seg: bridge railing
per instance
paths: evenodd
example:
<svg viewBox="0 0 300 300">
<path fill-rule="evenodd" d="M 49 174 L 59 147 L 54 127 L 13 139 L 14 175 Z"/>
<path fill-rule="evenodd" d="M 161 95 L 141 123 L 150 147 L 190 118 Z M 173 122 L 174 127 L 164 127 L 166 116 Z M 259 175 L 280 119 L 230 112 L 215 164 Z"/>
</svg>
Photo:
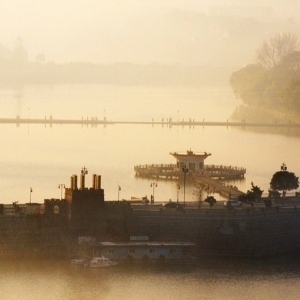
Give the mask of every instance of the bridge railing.
<svg viewBox="0 0 300 300">
<path fill-rule="evenodd" d="M 205 165 L 204 168 L 204 170 L 211 171 L 219 171 L 219 172 L 223 170 L 228 173 L 229 172 L 235 173 L 238 172 L 246 172 L 246 169 L 241 167 L 233 166 L 215 165 Z"/>
<path fill-rule="evenodd" d="M 134 169 L 137 170 L 144 170 L 148 169 L 151 170 L 155 169 L 160 170 L 175 170 L 176 166 L 175 164 L 145 164 L 143 165 L 138 165 L 134 166 Z"/>
</svg>

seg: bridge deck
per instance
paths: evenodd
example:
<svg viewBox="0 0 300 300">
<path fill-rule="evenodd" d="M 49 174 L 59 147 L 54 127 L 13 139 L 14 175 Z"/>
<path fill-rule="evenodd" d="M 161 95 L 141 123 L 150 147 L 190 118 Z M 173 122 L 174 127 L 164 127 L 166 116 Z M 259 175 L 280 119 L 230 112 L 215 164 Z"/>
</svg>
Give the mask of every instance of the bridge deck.
<svg viewBox="0 0 300 300">
<path fill-rule="evenodd" d="M 238 188 L 231 185 L 226 185 L 223 183 L 215 179 L 209 177 L 205 175 L 195 174 L 193 174 L 194 180 L 200 184 L 204 185 L 212 191 L 218 193 L 223 196 L 229 199 L 232 198 L 237 198 L 241 195 L 244 194 L 242 191 L 238 190 Z"/>
<path fill-rule="evenodd" d="M 163 121 L 110 121 L 106 119 L 99 119 L 96 117 L 77 119 L 55 119 L 51 117 L 42 119 L 35 118 L 22 118 L 18 116 L 14 118 L 0 118 L 0 124 L 43 124 L 47 125 L 62 124 L 71 124 L 90 125 L 94 126 L 101 125 L 126 124 L 141 125 L 165 125 L 170 127 L 175 126 L 209 126 L 244 127 L 269 127 L 278 128 L 282 127 L 295 128 L 300 128 L 300 123 L 293 122 L 289 121 L 285 123 L 281 123 L 247 122 L 243 120 L 239 122 L 237 121 L 196 121 L 192 120 L 186 121 L 173 121 L 171 120 L 167 121 L 161 120 Z"/>
</svg>

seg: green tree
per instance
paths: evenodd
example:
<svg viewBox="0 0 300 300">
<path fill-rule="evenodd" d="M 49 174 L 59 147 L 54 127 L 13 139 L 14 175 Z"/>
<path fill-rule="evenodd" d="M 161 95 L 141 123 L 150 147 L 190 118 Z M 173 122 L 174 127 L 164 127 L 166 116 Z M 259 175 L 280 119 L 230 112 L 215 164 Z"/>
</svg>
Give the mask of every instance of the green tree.
<svg viewBox="0 0 300 300">
<path fill-rule="evenodd" d="M 251 184 L 251 190 L 248 190 L 246 194 L 243 194 L 239 196 L 239 201 L 243 202 L 241 203 L 246 203 L 252 206 L 253 206 L 253 203 L 261 199 L 261 198 L 263 191 L 257 185 L 256 187 L 252 181 Z"/>
<path fill-rule="evenodd" d="M 294 51 L 290 53 L 290 54 L 283 58 L 281 64 L 285 66 L 288 70 L 292 71 L 297 72 L 298 76 L 299 75 L 300 69 L 300 51 Z"/>
<path fill-rule="evenodd" d="M 296 121 L 300 110 L 300 89 L 299 85 L 300 79 L 300 57 L 299 44 L 296 36 L 289 34 L 278 34 L 260 47 L 258 51 L 258 64 L 250 64 L 232 73 L 230 80 L 231 86 L 236 96 L 242 100 L 245 105 L 243 109 L 248 108 L 249 109 L 241 115 L 256 119 L 260 116 L 257 114 L 253 115 L 249 114 L 253 108 L 264 113 L 265 109 L 276 117 L 284 116 L 288 112 Z M 236 112 L 236 118 L 241 117 L 238 109 Z"/>
<path fill-rule="evenodd" d="M 270 183 L 270 189 L 273 191 L 282 191 L 283 195 L 283 199 L 285 196 L 287 191 L 294 190 L 292 189 L 297 189 L 299 186 L 299 180 L 294 173 L 290 172 L 287 171 L 287 166 L 283 163 L 281 167 L 281 171 L 276 172 L 273 176 Z"/>
<path fill-rule="evenodd" d="M 250 64 L 246 66 L 233 73 L 230 78 L 230 84 L 237 98 L 241 98 L 245 104 L 255 104 L 260 102 L 261 97 L 264 90 L 264 76 L 265 78 L 264 69 L 260 65 L 256 64 Z"/>
<path fill-rule="evenodd" d="M 203 201 L 209 204 L 210 206 L 211 207 L 218 202 L 217 201 L 213 196 L 209 196 Z"/>
</svg>

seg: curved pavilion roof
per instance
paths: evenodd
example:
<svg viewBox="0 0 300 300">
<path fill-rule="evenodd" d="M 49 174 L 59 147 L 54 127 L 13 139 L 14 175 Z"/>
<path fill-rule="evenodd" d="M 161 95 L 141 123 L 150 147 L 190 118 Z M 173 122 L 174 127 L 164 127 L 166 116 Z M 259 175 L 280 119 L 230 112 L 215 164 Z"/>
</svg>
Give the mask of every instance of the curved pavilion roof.
<svg viewBox="0 0 300 300">
<path fill-rule="evenodd" d="M 209 155 L 210 157 L 211 153 L 203 152 L 199 152 L 195 153 L 191 150 L 187 150 L 186 152 L 171 152 L 169 153 L 177 159 L 183 158 L 206 159 Z"/>
</svg>

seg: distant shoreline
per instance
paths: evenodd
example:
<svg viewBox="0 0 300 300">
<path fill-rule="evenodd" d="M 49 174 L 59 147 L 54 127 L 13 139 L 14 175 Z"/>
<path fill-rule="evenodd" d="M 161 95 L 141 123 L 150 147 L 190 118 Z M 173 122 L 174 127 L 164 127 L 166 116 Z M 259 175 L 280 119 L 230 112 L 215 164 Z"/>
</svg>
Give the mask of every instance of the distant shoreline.
<svg viewBox="0 0 300 300">
<path fill-rule="evenodd" d="M 9 65 L 3 66 L 0 75 L 0 87 L 33 84 L 106 84 L 136 86 L 201 86 L 209 84 L 217 85 L 221 84 L 228 83 L 228 79 L 232 71 L 232 67 L 194 66 L 187 66 L 176 64 L 171 65 L 157 64 L 155 63 L 142 65 L 131 63 L 100 64 L 84 63 L 78 63 L 58 64 L 47 62 L 49 63 L 28 63 L 18 67 L 14 67 Z"/>
</svg>

